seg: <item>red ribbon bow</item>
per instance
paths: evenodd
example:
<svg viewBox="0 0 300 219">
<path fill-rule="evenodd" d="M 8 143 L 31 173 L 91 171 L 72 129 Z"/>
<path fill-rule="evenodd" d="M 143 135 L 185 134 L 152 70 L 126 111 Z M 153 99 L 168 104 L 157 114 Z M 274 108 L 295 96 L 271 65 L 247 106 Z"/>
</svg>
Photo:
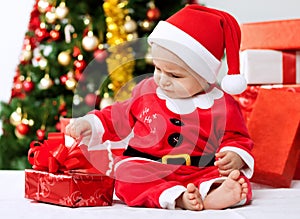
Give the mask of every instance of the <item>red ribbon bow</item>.
<svg viewBox="0 0 300 219">
<path fill-rule="evenodd" d="M 65 145 L 64 133 L 48 133 L 48 140 L 44 140 L 43 143 L 36 141 L 31 142 L 29 151 L 28 152 L 28 159 L 33 169 L 38 170 L 47 171 L 51 173 L 54 173 L 59 171 L 63 172 L 69 170 L 82 169 L 87 170 L 92 168 L 92 166 L 87 159 L 82 150 L 86 150 L 86 145 L 77 146 L 80 141 L 76 141 L 73 145 L 69 147 Z"/>
</svg>

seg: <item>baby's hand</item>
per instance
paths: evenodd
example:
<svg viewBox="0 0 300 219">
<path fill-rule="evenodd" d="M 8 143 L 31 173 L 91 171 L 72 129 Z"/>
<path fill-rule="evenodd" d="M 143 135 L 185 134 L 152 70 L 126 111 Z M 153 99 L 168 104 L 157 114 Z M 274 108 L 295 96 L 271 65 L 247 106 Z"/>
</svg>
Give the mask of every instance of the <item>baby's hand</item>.
<svg viewBox="0 0 300 219">
<path fill-rule="evenodd" d="M 238 154 L 232 151 L 224 151 L 222 152 L 216 153 L 216 160 L 214 164 L 218 167 L 220 175 L 224 176 L 228 176 L 230 172 L 237 169 L 240 170 L 245 164 L 244 162 Z"/>
<path fill-rule="evenodd" d="M 75 139 L 81 138 L 90 139 L 92 132 L 92 128 L 89 122 L 83 119 L 71 119 L 69 124 L 66 126 L 65 130 L 65 134 L 70 136 L 74 138 Z"/>
</svg>

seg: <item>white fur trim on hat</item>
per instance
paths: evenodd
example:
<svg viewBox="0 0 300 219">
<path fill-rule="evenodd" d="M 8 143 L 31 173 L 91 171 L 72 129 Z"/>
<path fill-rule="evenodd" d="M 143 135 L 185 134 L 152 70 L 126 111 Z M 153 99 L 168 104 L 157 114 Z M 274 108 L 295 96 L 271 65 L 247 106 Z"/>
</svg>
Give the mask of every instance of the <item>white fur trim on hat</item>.
<svg viewBox="0 0 300 219">
<path fill-rule="evenodd" d="M 174 53 L 186 63 L 190 67 L 197 73 L 206 80 L 210 83 L 214 83 L 218 80 L 216 78 L 221 66 L 221 62 L 216 58 L 202 45 L 196 40 L 192 37 L 180 29 L 173 25 L 165 21 L 160 21 L 150 35 L 149 34 L 148 40 L 149 44 L 155 43 L 169 50 Z"/>
<path fill-rule="evenodd" d="M 230 75 L 225 75 L 221 82 L 221 86 L 222 88 L 226 93 L 234 95 L 242 93 L 246 88 L 247 87 L 247 83 L 245 79 L 242 75 L 238 74 L 234 74 Z"/>
</svg>

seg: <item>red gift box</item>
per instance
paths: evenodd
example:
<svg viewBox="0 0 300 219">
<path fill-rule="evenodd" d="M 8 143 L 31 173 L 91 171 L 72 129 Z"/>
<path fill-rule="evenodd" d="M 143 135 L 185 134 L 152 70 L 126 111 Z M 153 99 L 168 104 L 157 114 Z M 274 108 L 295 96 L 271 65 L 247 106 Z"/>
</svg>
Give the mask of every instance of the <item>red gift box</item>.
<svg viewBox="0 0 300 219">
<path fill-rule="evenodd" d="M 258 94 L 261 89 L 273 89 L 290 92 L 294 93 L 295 92 L 300 93 L 300 85 L 248 85 L 246 89 L 243 93 L 236 95 L 232 95 L 239 104 L 242 111 L 242 113 L 247 124 L 248 124 L 251 113 L 255 105 Z"/>
<path fill-rule="evenodd" d="M 300 84 L 300 51 L 277 51 L 273 50 L 253 49 L 251 50 L 246 50 L 241 52 L 240 55 L 241 70 L 246 78 L 248 84 Z"/>
<path fill-rule="evenodd" d="M 288 92 L 283 90 L 273 89 L 260 89 L 256 99 L 255 106 L 252 111 L 248 124 L 249 133 L 254 142 L 254 146 L 252 152 L 255 159 L 254 174 L 251 180 L 254 182 L 266 184 L 275 187 L 290 187 L 291 182 L 295 174 L 296 166 L 299 160 L 300 138 L 300 130 L 299 126 L 300 116 L 300 93 L 292 92 Z"/>
<path fill-rule="evenodd" d="M 28 152 L 28 159 L 34 170 L 25 169 L 25 197 L 39 201 L 72 207 L 89 206 L 104 206 L 111 205 L 114 186 L 114 179 L 101 173 L 91 165 L 89 156 L 86 145 L 79 145 L 80 138 L 78 142 L 74 141 L 73 145 L 69 146 L 65 145 L 64 133 L 48 133 L 48 139 L 43 142 L 39 142 L 35 141 L 31 142 L 29 151 Z"/>
<path fill-rule="evenodd" d="M 286 50 L 300 50 L 300 37 L 299 39 L 300 31 L 300 19 L 289 19 L 287 20 L 279 20 L 271 21 L 257 22 L 247 23 L 241 24 L 241 31 L 242 35 L 241 42 L 241 50 L 252 49 L 263 49 Z"/>
<path fill-rule="evenodd" d="M 29 199 L 54 204 L 71 207 L 96 206 L 112 206 L 114 183 L 114 179 L 100 174 L 80 173 L 52 173 L 30 169 L 25 169 L 25 197 Z"/>
</svg>

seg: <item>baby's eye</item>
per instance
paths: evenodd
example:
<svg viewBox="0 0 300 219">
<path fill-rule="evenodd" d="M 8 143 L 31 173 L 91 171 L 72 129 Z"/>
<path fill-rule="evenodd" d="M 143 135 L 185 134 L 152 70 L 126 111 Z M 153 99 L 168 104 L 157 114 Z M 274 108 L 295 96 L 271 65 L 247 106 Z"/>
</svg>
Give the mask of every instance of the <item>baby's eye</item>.
<svg viewBox="0 0 300 219">
<path fill-rule="evenodd" d="M 155 65 L 155 69 L 158 71 L 161 71 L 161 69 L 156 66 Z"/>
<path fill-rule="evenodd" d="M 174 78 L 181 78 L 181 76 L 171 73 L 170 72 L 170 76 Z"/>
</svg>

